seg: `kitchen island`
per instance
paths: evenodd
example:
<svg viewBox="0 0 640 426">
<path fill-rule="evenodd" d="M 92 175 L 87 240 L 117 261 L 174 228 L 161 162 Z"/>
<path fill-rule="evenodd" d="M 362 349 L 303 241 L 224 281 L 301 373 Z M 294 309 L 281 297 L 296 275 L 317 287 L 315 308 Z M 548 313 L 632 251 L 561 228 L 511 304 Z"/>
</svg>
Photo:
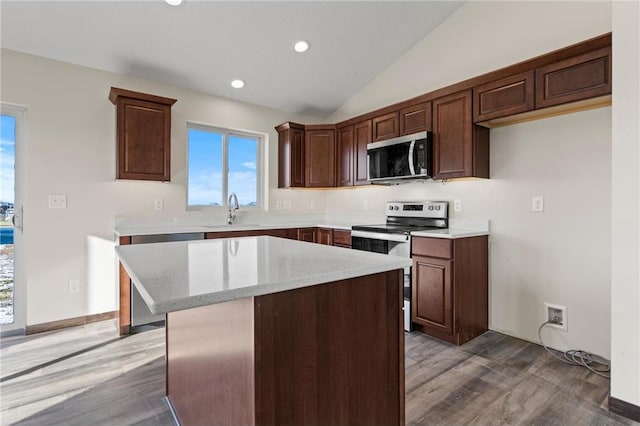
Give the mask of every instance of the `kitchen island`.
<svg viewBox="0 0 640 426">
<path fill-rule="evenodd" d="M 329 424 L 334 425 L 391 425 L 404 423 L 404 337 L 402 329 L 402 269 L 411 263 L 408 259 L 265 236 L 211 240 L 120 246 L 115 251 L 152 313 L 166 313 L 167 353 L 167 398 L 180 424 L 295 425 Z"/>
</svg>

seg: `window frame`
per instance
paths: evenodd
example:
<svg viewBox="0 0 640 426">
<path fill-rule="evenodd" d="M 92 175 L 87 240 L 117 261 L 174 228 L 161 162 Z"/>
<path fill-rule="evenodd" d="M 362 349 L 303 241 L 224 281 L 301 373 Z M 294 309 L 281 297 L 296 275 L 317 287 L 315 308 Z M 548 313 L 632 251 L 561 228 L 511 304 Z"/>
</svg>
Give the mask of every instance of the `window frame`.
<svg viewBox="0 0 640 426">
<path fill-rule="evenodd" d="M 253 210 L 265 210 L 265 199 L 264 176 L 268 169 L 265 158 L 267 135 L 259 132 L 229 128 L 197 122 L 186 121 L 186 211 L 196 211 L 228 209 L 229 187 L 228 176 L 229 172 L 228 157 L 228 140 L 230 136 L 256 139 L 256 206 L 241 206 L 242 209 Z M 191 129 L 220 134 L 222 135 L 222 204 L 218 206 L 194 204 L 195 205 L 189 205 L 189 131 Z"/>
</svg>

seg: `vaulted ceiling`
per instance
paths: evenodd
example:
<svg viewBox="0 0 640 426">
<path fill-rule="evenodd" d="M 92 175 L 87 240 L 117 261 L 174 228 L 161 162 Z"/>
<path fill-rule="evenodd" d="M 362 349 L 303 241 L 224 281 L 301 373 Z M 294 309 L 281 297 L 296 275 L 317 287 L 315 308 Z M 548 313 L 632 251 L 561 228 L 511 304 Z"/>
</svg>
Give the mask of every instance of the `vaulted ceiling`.
<svg viewBox="0 0 640 426">
<path fill-rule="evenodd" d="M 126 1 L 4 1 L 0 2 L 1 24 L 1 47 L 93 68 L 152 80 L 192 90 L 289 111 L 325 117 L 329 115 L 430 32 L 461 5 L 462 1 L 254 1 L 204 1 L 186 0 L 179 6 L 170 6 L 162 0 Z M 293 44 L 300 39 L 308 40 L 311 49 L 301 54 L 293 51 Z M 247 83 L 243 89 L 234 89 L 229 85 L 232 79 L 242 79 Z"/>
</svg>

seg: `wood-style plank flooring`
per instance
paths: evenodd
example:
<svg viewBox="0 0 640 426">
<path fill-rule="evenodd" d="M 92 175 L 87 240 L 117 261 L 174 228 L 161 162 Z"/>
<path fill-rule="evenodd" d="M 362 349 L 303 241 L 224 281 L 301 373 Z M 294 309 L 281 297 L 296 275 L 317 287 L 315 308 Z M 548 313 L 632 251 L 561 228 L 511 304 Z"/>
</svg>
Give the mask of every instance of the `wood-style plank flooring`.
<svg viewBox="0 0 640 426">
<path fill-rule="evenodd" d="M 455 347 L 418 333 L 406 334 L 406 420 L 408 425 L 457 425 L 466 424 L 489 425 L 628 425 L 639 424 L 608 412 L 606 406 L 610 382 L 582 368 L 565 365 L 551 357 L 540 346 L 493 332 L 489 332 L 461 347 Z M 0 342 L 0 425 L 173 425 L 172 417 L 163 399 L 165 388 L 164 349 L 164 328 L 159 328 L 123 338 L 118 338 L 113 320 L 70 329 L 28 336 L 3 338 Z"/>
</svg>

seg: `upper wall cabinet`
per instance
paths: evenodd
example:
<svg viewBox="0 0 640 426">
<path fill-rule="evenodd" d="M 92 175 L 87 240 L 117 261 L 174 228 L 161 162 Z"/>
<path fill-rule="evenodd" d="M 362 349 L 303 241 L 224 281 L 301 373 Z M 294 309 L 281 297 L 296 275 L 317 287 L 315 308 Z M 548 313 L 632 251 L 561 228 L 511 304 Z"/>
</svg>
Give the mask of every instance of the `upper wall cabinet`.
<svg viewBox="0 0 640 426">
<path fill-rule="evenodd" d="M 116 106 L 117 140 L 117 168 L 116 179 L 124 179 L 166 181 L 170 181 L 171 121 L 171 107 L 177 100 L 168 98 L 112 87 L 108 99 Z"/>
<path fill-rule="evenodd" d="M 348 186 L 369 184 L 367 173 L 367 144 L 371 142 L 371 119 L 363 122 L 343 127 L 337 129 L 337 153 L 336 160 L 337 186 Z"/>
<path fill-rule="evenodd" d="M 334 187 L 336 176 L 335 172 L 336 154 L 335 130 L 333 126 L 326 126 L 318 125 L 305 127 L 305 179 L 306 187 Z"/>
<path fill-rule="evenodd" d="M 399 134 L 399 114 L 398 111 L 372 118 L 372 141 L 374 142 L 397 137 Z"/>
<path fill-rule="evenodd" d="M 301 187 L 305 187 L 305 155 L 304 151 L 305 139 L 304 125 L 288 122 L 276 127 L 278 134 L 278 188 Z"/>
<path fill-rule="evenodd" d="M 508 116 L 533 110 L 535 98 L 534 93 L 534 71 L 528 72 L 505 78 L 476 87 L 473 91 L 474 118 L 474 122 L 479 122 Z"/>
<path fill-rule="evenodd" d="M 472 124 L 472 91 L 467 90 L 433 100 L 433 124 L 434 142 L 433 146 L 434 164 L 434 178 L 439 179 L 466 177 L 489 178 L 489 129 Z"/>
<path fill-rule="evenodd" d="M 401 109 L 399 113 L 399 135 L 406 135 L 426 131 L 432 131 L 432 109 L 431 102 L 424 102 L 422 103 Z"/>
<path fill-rule="evenodd" d="M 612 89 L 611 76 L 611 47 L 607 47 L 577 56 L 536 69 L 536 108 L 540 108 L 578 101 L 610 94 Z"/>
</svg>

